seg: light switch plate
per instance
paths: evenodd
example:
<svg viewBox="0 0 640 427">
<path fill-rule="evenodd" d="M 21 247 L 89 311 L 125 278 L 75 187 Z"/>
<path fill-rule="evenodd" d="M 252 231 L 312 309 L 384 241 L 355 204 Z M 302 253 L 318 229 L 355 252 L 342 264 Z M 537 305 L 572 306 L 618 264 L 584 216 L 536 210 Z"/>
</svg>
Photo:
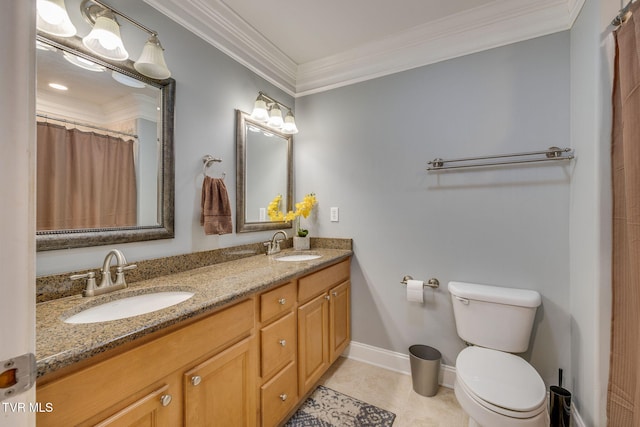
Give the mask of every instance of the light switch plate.
<svg viewBox="0 0 640 427">
<path fill-rule="evenodd" d="M 339 222 L 339 208 L 337 207 L 331 207 L 330 210 L 330 218 L 331 222 Z"/>
</svg>

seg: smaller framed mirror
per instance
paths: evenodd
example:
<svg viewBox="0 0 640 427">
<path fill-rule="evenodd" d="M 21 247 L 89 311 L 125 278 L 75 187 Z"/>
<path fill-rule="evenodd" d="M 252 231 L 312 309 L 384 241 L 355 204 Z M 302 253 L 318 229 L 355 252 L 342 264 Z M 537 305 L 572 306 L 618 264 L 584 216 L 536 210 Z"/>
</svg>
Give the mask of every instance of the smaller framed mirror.
<svg viewBox="0 0 640 427">
<path fill-rule="evenodd" d="M 293 209 L 293 183 L 292 158 L 293 140 L 292 135 L 288 135 L 275 131 L 252 119 L 249 114 L 236 109 L 236 148 L 237 152 L 236 181 L 237 186 L 236 197 L 236 229 L 238 233 L 245 232 L 292 228 L 291 222 L 271 221 L 268 214 L 268 206 L 275 197 L 281 194 L 280 210 L 287 212 Z"/>
</svg>

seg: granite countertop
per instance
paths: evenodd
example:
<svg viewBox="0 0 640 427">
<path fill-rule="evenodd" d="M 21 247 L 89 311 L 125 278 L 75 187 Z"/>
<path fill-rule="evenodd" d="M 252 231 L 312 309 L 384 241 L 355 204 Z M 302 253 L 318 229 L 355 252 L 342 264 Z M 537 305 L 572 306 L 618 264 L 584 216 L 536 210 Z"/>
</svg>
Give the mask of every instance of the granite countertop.
<svg viewBox="0 0 640 427">
<path fill-rule="evenodd" d="M 36 353 L 38 377 L 58 370 L 149 334 L 258 292 L 350 257 L 353 251 L 338 249 L 313 249 L 310 253 L 321 255 L 320 258 L 307 261 L 287 262 L 277 261 L 275 258 L 295 252 L 288 249 L 271 256 L 259 255 L 212 265 L 130 284 L 128 288 L 101 296 L 84 298 L 80 295 L 40 303 L 36 305 Z M 62 320 L 91 306 L 128 296 L 159 291 L 163 290 L 194 291 L 194 296 L 188 300 L 173 306 L 157 311 L 124 319 L 90 324 L 67 324 Z"/>
</svg>

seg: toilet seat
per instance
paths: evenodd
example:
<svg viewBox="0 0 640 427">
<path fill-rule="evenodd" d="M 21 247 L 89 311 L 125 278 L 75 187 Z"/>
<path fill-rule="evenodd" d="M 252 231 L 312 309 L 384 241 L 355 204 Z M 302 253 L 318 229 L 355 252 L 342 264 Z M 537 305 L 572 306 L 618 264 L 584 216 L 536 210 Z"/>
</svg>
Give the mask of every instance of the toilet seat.
<svg viewBox="0 0 640 427">
<path fill-rule="evenodd" d="M 457 381 L 466 394 L 478 404 L 491 411 L 513 418 L 531 418 L 546 409 L 546 389 L 544 383 L 535 369 L 523 359 L 512 354 L 474 346 L 465 349 L 459 354 L 456 363 L 456 377 Z"/>
</svg>

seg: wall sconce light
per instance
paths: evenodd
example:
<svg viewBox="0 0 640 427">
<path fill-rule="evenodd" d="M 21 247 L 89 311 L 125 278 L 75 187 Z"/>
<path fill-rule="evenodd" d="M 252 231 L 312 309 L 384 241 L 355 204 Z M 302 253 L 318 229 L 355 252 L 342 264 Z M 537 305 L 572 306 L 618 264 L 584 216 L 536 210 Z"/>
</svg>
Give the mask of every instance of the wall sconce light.
<svg viewBox="0 0 640 427">
<path fill-rule="evenodd" d="M 46 33 L 62 37 L 71 37 L 75 35 L 77 31 L 70 19 L 63 0 L 37 0 L 37 16 L 36 23 L 37 29 Z"/>
<path fill-rule="evenodd" d="M 129 55 L 125 48 L 120 35 L 120 27 L 116 20 L 115 15 L 109 9 L 103 9 L 95 20 L 93 28 L 89 34 L 82 39 L 84 46 L 98 56 L 117 61 L 123 61 L 129 58 Z"/>
<path fill-rule="evenodd" d="M 136 70 L 147 77 L 162 80 L 170 77 L 171 73 L 164 59 L 163 48 L 158 38 L 158 33 L 150 29 L 99 0 L 83 0 L 80 5 L 81 13 L 93 27 L 90 33 L 82 39 L 83 46 L 96 55 L 114 61 L 125 61 L 130 57 L 120 37 L 120 26 L 116 19 L 116 15 L 126 20 L 151 35 L 143 48 L 140 58 L 133 65 Z M 43 32 L 62 37 L 71 37 L 75 35 L 76 31 L 68 16 L 63 0 L 37 0 L 38 17 L 37 22 L 37 29 Z M 52 24 L 59 21 L 64 30 Z M 73 27 L 73 33 L 69 28 Z"/>
<path fill-rule="evenodd" d="M 260 91 L 258 96 L 255 102 L 253 110 L 251 114 L 251 118 L 257 121 L 266 123 L 267 126 L 274 128 L 285 134 L 294 134 L 298 133 L 292 108 L 283 104 L 280 102 Z M 281 106 L 288 110 L 288 111 L 283 120 Z"/>
</svg>

